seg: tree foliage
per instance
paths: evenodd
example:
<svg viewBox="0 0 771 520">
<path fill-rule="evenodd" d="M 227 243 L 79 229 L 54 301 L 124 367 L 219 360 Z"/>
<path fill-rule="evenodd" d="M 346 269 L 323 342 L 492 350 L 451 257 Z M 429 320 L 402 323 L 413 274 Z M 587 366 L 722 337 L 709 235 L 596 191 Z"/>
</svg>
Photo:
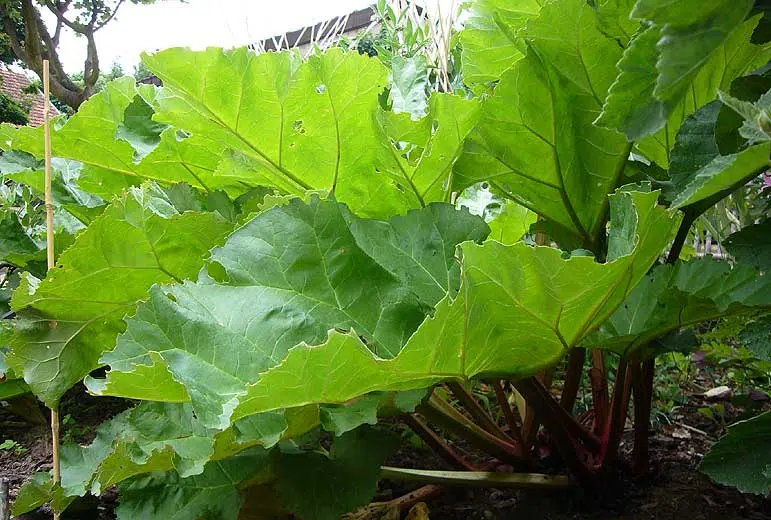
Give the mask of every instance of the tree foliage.
<svg viewBox="0 0 771 520">
<path fill-rule="evenodd" d="M 0 20 L 3 32 L 0 50 L 3 54 L 3 62 L 18 61 L 42 78 L 42 63 L 45 58 L 50 62 L 51 93 L 65 105 L 75 110 L 97 89 L 100 76 L 100 66 L 95 34 L 115 17 L 124 0 L 96 0 L 92 1 L 72 0 L 1 0 L 0 5 Z M 84 38 L 86 45 L 86 54 L 80 80 L 70 77 L 65 71 L 57 50 L 63 33 L 68 30 Z M 54 27 L 49 27 L 43 17 L 43 12 L 53 15 L 56 20 Z M 156 0 L 129 0 L 135 4 L 151 4 Z M 12 51 L 13 60 L 9 60 Z"/>
</svg>

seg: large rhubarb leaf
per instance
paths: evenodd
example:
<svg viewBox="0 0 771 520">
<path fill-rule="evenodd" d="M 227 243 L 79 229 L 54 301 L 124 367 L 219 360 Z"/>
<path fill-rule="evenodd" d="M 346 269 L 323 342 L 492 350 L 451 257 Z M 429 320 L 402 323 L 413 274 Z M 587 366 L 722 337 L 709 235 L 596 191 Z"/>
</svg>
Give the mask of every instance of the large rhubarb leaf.
<svg viewBox="0 0 771 520">
<path fill-rule="evenodd" d="M 460 269 L 455 254 L 456 245 L 467 240 L 482 242 L 490 231 L 482 219 L 465 211 L 458 211 L 451 205 L 433 203 L 423 210 L 412 210 L 407 215 L 394 217 L 387 222 L 349 217 L 351 231 L 357 243 L 367 254 L 408 287 L 432 308 L 447 294 L 456 292 L 460 281 Z"/>
<path fill-rule="evenodd" d="M 15 373 L 9 368 L 5 360 L 5 357 L 7 353 L 12 331 L 10 324 L 7 320 L 0 320 L 0 400 L 7 400 L 17 396 L 29 392 L 29 389 L 22 379 L 16 377 Z"/>
<path fill-rule="evenodd" d="M 137 476 L 157 472 L 173 471 L 176 476 L 183 478 L 202 474 L 209 462 L 221 461 L 257 445 L 270 448 L 283 438 L 288 439 L 305 433 L 318 425 L 319 415 L 316 408 L 298 409 L 285 415 L 275 412 L 253 416 L 237 422 L 230 429 L 220 432 L 207 429 L 200 424 L 189 404 L 173 404 L 148 402 L 122 413 L 99 426 L 91 445 L 83 446 L 66 442 L 61 448 L 61 487 L 57 488 L 56 495 L 69 499 L 91 493 L 97 495 L 112 486 Z M 29 496 L 21 503 L 17 503 L 14 510 L 17 515 L 27 512 L 53 498 L 50 480 L 41 476 L 27 483 L 20 493 Z"/>
<path fill-rule="evenodd" d="M 287 193 L 300 194 L 309 189 L 333 191 L 337 199 L 348 204 L 357 214 L 389 216 L 420 204 L 406 184 L 398 185 L 377 172 L 377 160 L 380 141 L 374 119 L 379 107 L 378 96 L 387 84 L 387 72 L 378 60 L 337 49 L 313 56 L 303 64 L 292 53 L 266 53 L 259 56 L 245 48 L 228 51 L 213 48 L 199 53 L 183 49 L 171 49 L 142 58 L 164 83 L 164 89 L 155 96 L 156 113 L 154 119 L 206 138 L 237 153 L 256 184 L 274 186 Z"/>
<path fill-rule="evenodd" d="M 137 87 L 133 78 L 126 77 L 109 83 L 103 91 L 86 101 L 75 114 L 65 122 L 59 120 L 53 127 L 51 140 L 53 156 L 82 163 L 78 181 L 79 189 L 108 199 L 129 187 L 149 179 L 164 184 L 171 184 L 184 181 L 200 189 L 226 189 L 243 192 L 245 186 L 257 185 L 257 180 L 250 172 L 228 171 L 221 175 L 215 174 L 224 150 L 223 146 L 199 136 L 191 136 L 153 120 L 153 111 L 149 103 L 156 97 L 152 86 Z M 24 151 L 38 158 L 44 157 L 42 127 L 8 130 L 8 148 Z"/>
<path fill-rule="evenodd" d="M 718 143 L 718 133 L 727 130 L 720 128 L 720 118 L 721 102 L 715 101 L 706 105 L 687 118 L 680 128 L 670 158 L 670 172 L 671 182 L 667 187 L 665 194 L 676 208 L 697 204 L 705 200 L 700 206 L 707 207 L 756 176 L 767 168 L 771 154 L 771 142 L 756 144 L 731 154 L 722 155 Z"/>
<path fill-rule="evenodd" d="M 103 355 L 102 362 L 112 367 L 105 380 L 87 380 L 88 387 L 95 393 L 164 401 L 190 399 L 203 424 L 222 429 L 229 425 L 229 416 L 248 384 L 254 382 L 259 374 L 281 362 L 290 348 L 302 342 L 323 343 L 330 328 L 355 329 L 378 355 L 389 358 L 397 353 L 420 323 L 429 307 L 399 278 L 413 275 L 404 269 L 413 269 L 430 284 L 430 276 L 449 284 L 442 291 L 451 290 L 454 242 L 485 235 L 484 224 L 467 214 L 456 212 L 461 217 L 452 224 L 453 214 L 435 206 L 398 217 L 384 227 L 393 229 L 392 247 L 376 248 L 369 242 L 360 247 L 356 237 L 369 225 L 349 216 L 343 205 L 313 196 L 309 204 L 297 199 L 259 214 L 230 236 L 225 246 L 213 251 L 208 271 L 199 282 L 152 289 L 149 303 L 140 306 L 114 351 Z M 426 234 L 418 240 L 422 247 L 436 252 L 436 256 L 412 255 L 404 241 L 415 230 Z M 434 300 L 438 286 L 418 287 L 421 297 Z M 155 385 L 136 385 L 142 378 L 153 378 Z M 466 225 L 464 232 L 452 227 Z"/>
<path fill-rule="evenodd" d="M 741 29 L 743 23 L 752 6 L 752 0 L 724 0 L 713 3 L 706 9 L 702 2 L 692 0 L 678 2 L 677 8 L 688 15 L 673 16 L 672 2 L 665 0 L 645 0 L 637 3 L 632 16 L 644 21 L 648 26 L 632 39 L 619 64 L 620 74 L 610 91 L 598 124 L 616 128 L 624 132 L 630 140 L 638 140 L 663 128 L 669 116 L 688 91 L 692 89 L 703 67 L 727 66 L 725 56 L 734 56 L 736 46 L 745 45 L 748 41 L 731 41 L 732 35 Z M 718 54 L 719 65 L 711 60 Z M 706 95 L 716 95 L 714 89 Z"/>
<path fill-rule="evenodd" d="M 722 18 L 732 20 L 743 7 L 744 1 L 738 6 L 731 2 L 718 2 L 723 8 L 732 12 L 720 19 L 714 18 L 685 30 L 684 34 L 691 32 L 688 36 L 670 41 L 664 39 L 665 28 L 656 49 L 661 50 L 660 43 L 664 42 L 669 46 L 671 62 L 676 68 L 685 65 L 685 61 L 680 62 L 678 45 L 682 43 L 689 47 L 688 54 L 692 51 L 700 55 L 705 50 L 722 40 L 711 52 L 710 57 L 694 68 L 696 75 L 686 72 L 681 76 L 683 81 L 677 81 L 677 74 L 669 74 L 664 90 L 668 95 L 664 98 L 654 95 L 644 98 L 654 89 L 659 89 L 658 81 L 664 74 L 651 74 L 654 59 L 652 45 L 655 29 L 650 29 L 639 35 L 640 42 L 632 41 L 625 55 L 626 65 L 622 61 L 619 79 L 612 89 L 605 108 L 609 122 L 614 119 L 618 128 L 625 124 L 630 126 L 626 130 L 631 137 L 640 139 L 635 147 L 650 160 L 665 168 L 669 167 L 670 156 L 678 130 L 685 119 L 703 106 L 716 99 L 718 90 L 727 91 L 734 80 L 765 65 L 771 57 L 771 44 L 753 44 L 750 40 L 760 18 L 756 16 L 740 23 L 727 34 L 722 26 Z M 712 41 L 702 49 L 689 49 L 701 36 Z M 664 127 L 654 134 L 641 138 L 661 123 L 664 117 Z M 718 28 L 714 31 L 706 30 L 715 22 Z M 699 7 L 694 7 L 693 14 L 703 10 Z M 687 79 L 687 89 L 680 88 Z M 679 35 L 679 29 L 673 29 Z"/>
<path fill-rule="evenodd" d="M 493 82 L 499 79 L 503 72 L 524 56 L 525 45 L 519 34 L 528 20 L 537 16 L 542 2 L 535 0 L 522 0 L 515 2 L 504 0 L 474 0 L 466 4 L 464 28 L 460 38 L 462 43 L 462 69 L 464 81 L 468 84 Z"/>
<path fill-rule="evenodd" d="M 727 237 L 723 244 L 731 255 L 740 263 L 745 265 L 754 266 L 763 271 L 767 272 L 771 271 L 771 219 L 767 219 L 759 223 L 747 226 Z"/>
<path fill-rule="evenodd" d="M 418 55 L 405 57 L 397 55 L 391 59 L 391 98 L 393 111 L 397 113 L 408 113 L 413 119 L 419 119 L 425 116 L 428 107 L 429 73 L 427 58 L 423 53 Z"/>
<path fill-rule="evenodd" d="M 628 354 L 682 328 L 719 317 L 771 307 L 771 280 L 749 267 L 740 265 L 732 267 L 728 262 L 705 258 L 686 262 L 679 262 L 673 266 L 667 265 L 658 266 L 638 284 L 620 307 L 602 326 L 598 332 L 589 337 L 585 343 L 585 347 L 608 349 L 623 354 Z"/>
<path fill-rule="evenodd" d="M 706 455 L 698 468 L 718 484 L 736 486 L 742 492 L 768 495 L 771 490 L 771 445 L 768 441 L 771 436 L 771 412 L 765 412 L 751 419 L 738 422 L 730 426 L 725 436 L 718 441 Z"/>
<path fill-rule="evenodd" d="M 616 75 L 615 63 L 622 53 L 618 43 L 601 32 L 593 9 L 583 0 L 561 0 L 545 5 L 537 18 L 528 23 L 526 32 L 530 49 L 525 57 L 504 73 L 492 96 L 484 103 L 481 121 L 466 146 L 466 151 L 457 162 L 453 179 L 456 192 L 479 181 L 488 181 L 498 190 L 590 243 L 599 232 L 607 206 L 606 195 L 616 188 L 629 153 L 629 145 L 620 133 L 595 126 L 593 122 L 599 113 L 606 94 Z"/>
<path fill-rule="evenodd" d="M 15 212 L 0 210 L 0 261 L 19 267 L 25 267 L 27 263 L 34 259 L 39 250 L 38 246 L 34 242 L 25 232 Z"/>
<path fill-rule="evenodd" d="M 462 151 L 464 141 L 479 120 L 479 102 L 447 94 L 436 93 L 431 96 L 428 115 L 414 122 L 408 114 L 379 111 L 377 117 L 379 127 L 382 131 L 380 169 L 390 175 L 396 183 L 402 185 L 421 206 L 434 201 L 450 201 L 452 190 L 451 173 L 456 160 Z"/>
<path fill-rule="evenodd" d="M 14 294 L 12 305 L 17 314 L 16 332 L 8 362 L 46 404 L 54 406 L 64 392 L 95 368 L 101 353 L 113 347 L 117 334 L 123 330 L 122 318 L 130 312 L 153 284 L 183 280 L 196 275 L 209 251 L 232 227 L 215 214 L 179 213 L 160 193 L 149 187 L 132 191 L 118 199 L 77 238 L 75 244 L 59 257 L 57 267 L 42 281 L 26 276 Z"/>
<path fill-rule="evenodd" d="M 183 477 L 176 472 L 170 472 L 139 477 L 119 486 L 120 503 L 116 510 L 117 518 L 129 520 L 139 518 L 150 520 L 197 520 L 201 518 L 221 520 L 237 520 L 244 499 L 238 487 L 248 480 L 252 480 L 254 485 L 270 478 L 270 457 L 268 452 L 259 448 L 254 448 L 223 461 L 208 463 L 200 475 Z"/>
<path fill-rule="evenodd" d="M 369 502 L 375 494 L 381 464 L 393 447 L 387 436 L 374 430 L 359 429 L 334 440 L 328 455 L 318 451 L 306 451 L 269 452 L 256 447 L 223 461 L 208 463 L 201 474 L 183 478 L 175 472 L 138 477 L 119 486 L 120 506 L 115 510 L 119 519 L 143 518 L 149 520 L 195 520 L 199 518 L 227 520 L 237 520 L 245 495 L 252 501 L 273 502 L 273 511 L 257 513 L 251 509 L 249 518 L 290 518 L 286 511 L 296 514 L 292 517 L 322 520 L 337 520 L 345 513 Z M 276 494 L 281 506 L 275 503 Z"/>
<path fill-rule="evenodd" d="M 560 250 L 518 243 L 507 247 L 493 240 L 480 245 L 465 242 L 461 247 L 463 260 L 460 291 L 455 299 L 444 298 L 433 316 L 424 322 L 397 357 L 391 360 L 380 359 L 370 351 L 355 332 L 344 334 L 332 330 L 325 344 L 317 346 L 300 345 L 291 351 L 285 361 L 261 376 L 250 388 L 233 416 L 240 417 L 268 410 L 320 402 L 341 403 L 371 391 L 419 388 L 448 379 L 467 379 L 482 375 L 529 376 L 555 363 L 572 347 L 578 344 L 611 314 L 643 276 L 669 239 L 680 220 L 655 205 L 657 193 L 621 192 L 613 196 L 611 208 L 615 221 L 631 213 L 609 238 L 613 241 L 627 236 L 629 253 L 606 264 L 600 264 L 590 257 L 563 258 Z"/>
</svg>

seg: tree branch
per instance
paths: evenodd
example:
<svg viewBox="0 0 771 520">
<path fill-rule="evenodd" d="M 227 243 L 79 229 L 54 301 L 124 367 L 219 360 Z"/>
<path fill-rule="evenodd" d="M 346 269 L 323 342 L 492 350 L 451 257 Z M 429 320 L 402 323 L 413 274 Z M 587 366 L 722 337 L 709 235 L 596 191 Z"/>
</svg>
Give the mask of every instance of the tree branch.
<svg viewBox="0 0 771 520">
<path fill-rule="evenodd" d="M 124 2 L 124 0 L 119 0 L 117 4 L 114 8 L 112 12 L 102 23 L 97 25 L 93 31 L 97 31 L 103 27 L 112 20 L 115 16 L 117 12 L 120 7 Z"/>
</svg>

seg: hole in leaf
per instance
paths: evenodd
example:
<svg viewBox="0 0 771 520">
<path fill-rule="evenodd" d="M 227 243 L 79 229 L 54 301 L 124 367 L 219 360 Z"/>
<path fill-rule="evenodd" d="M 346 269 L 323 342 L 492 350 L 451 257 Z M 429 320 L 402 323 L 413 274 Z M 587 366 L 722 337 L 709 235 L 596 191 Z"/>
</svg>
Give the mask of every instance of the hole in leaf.
<svg viewBox="0 0 771 520">
<path fill-rule="evenodd" d="M 223 265 L 218 262 L 214 261 L 208 265 L 207 271 L 210 277 L 219 283 L 225 283 L 229 282 L 229 278 L 227 274 L 226 270 Z"/>
</svg>

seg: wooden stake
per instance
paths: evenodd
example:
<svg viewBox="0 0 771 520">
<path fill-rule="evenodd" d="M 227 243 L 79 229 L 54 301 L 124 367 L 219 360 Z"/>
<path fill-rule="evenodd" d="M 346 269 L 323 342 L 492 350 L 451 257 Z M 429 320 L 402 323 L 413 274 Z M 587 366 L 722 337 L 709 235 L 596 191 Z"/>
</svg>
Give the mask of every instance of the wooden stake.
<svg viewBox="0 0 771 520">
<path fill-rule="evenodd" d="M 47 266 L 49 271 L 55 267 L 54 232 L 53 209 L 52 197 L 51 144 L 50 124 L 49 120 L 50 106 L 49 60 L 43 60 L 44 115 L 44 137 L 45 163 L 44 167 L 45 175 L 46 238 L 47 258 Z M 52 456 L 53 476 L 54 484 L 57 485 L 61 482 L 59 449 L 60 439 L 58 406 L 51 409 Z M 54 520 L 59 520 L 59 513 L 54 510 Z"/>
</svg>

